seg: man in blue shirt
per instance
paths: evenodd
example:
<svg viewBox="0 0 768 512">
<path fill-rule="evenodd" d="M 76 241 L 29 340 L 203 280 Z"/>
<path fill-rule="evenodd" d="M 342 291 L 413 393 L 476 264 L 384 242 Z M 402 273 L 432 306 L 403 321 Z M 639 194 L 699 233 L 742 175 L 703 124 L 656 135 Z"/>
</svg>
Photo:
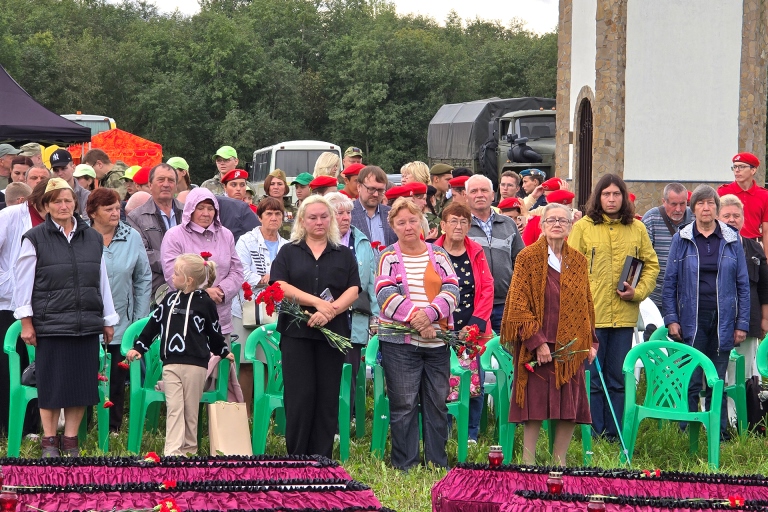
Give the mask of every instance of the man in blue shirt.
<svg viewBox="0 0 768 512">
<path fill-rule="evenodd" d="M 382 204 L 387 184 L 387 175 L 381 168 L 369 165 L 360 170 L 358 177 L 358 189 L 359 197 L 354 203 L 352 214 L 352 225 L 361 230 L 371 242 L 379 242 L 384 246 L 388 246 L 396 242 L 397 238 L 388 222 L 388 215 L 390 207 Z"/>
</svg>

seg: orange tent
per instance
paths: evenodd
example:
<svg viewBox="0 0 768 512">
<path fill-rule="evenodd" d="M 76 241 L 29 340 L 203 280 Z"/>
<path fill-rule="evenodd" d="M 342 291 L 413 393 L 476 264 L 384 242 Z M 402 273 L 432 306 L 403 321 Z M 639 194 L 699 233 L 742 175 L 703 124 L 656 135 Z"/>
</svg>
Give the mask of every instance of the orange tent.
<svg viewBox="0 0 768 512">
<path fill-rule="evenodd" d="M 162 145 L 116 128 L 98 134 L 92 137 L 90 144 L 72 145 L 68 149 L 76 162 L 80 162 L 85 153 L 90 149 L 98 148 L 106 152 L 113 162 L 120 160 L 124 162 L 129 166 L 135 165 L 151 167 L 162 162 Z"/>
</svg>

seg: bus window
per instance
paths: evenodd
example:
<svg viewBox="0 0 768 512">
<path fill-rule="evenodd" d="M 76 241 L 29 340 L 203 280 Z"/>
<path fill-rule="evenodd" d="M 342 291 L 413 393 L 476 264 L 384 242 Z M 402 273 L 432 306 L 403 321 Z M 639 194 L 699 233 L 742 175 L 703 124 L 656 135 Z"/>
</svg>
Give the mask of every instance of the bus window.
<svg viewBox="0 0 768 512">
<path fill-rule="evenodd" d="M 283 170 L 288 177 L 294 177 L 305 172 L 313 174 L 315 164 L 320 155 L 327 150 L 300 150 L 280 150 L 276 151 L 274 168 Z"/>
</svg>

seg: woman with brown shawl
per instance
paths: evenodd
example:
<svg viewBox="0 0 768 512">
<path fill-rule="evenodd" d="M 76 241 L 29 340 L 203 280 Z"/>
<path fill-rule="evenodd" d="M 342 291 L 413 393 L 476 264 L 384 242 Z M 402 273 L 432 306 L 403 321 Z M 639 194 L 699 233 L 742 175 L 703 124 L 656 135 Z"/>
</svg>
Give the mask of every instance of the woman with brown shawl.
<svg viewBox="0 0 768 512">
<path fill-rule="evenodd" d="M 542 237 L 518 255 L 504 311 L 501 335 L 502 341 L 510 346 L 516 364 L 509 418 L 511 422 L 524 423 L 524 445 L 523 460 L 525 464 L 535 464 L 535 448 L 543 420 L 557 420 L 553 454 L 553 464 L 564 465 L 567 450 L 576 424 L 591 423 L 590 407 L 587 401 L 584 374 L 584 359 L 592 361 L 597 354 L 598 342 L 594 332 L 594 310 L 588 277 L 587 258 L 564 243 L 571 229 L 572 215 L 570 208 L 560 204 L 548 204 L 541 217 Z"/>
</svg>

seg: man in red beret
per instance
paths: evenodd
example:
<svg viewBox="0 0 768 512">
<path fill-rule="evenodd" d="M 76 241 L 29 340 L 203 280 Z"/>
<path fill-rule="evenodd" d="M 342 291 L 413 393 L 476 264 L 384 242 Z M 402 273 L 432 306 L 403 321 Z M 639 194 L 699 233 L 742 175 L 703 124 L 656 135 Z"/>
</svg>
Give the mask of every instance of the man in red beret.
<svg viewBox="0 0 768 512">
<path fill-rule="evenodd" d="M 736 195 L 742 202 L 744 206 L 744 224 L 740 233 L 744 237 L 762 242 L 764 247 L 768 247 L 768 191 L 757 185 L 754 176 L 760 163 L 757 157 L 750 153 L 739 153 L 732 158 L 732 169 L 736 181 L 718 188 L 718 195 L 722 196 L 728 194 Z"/>
<path fill-rule="evenodd" d="M 449 180 L 449 184 L 451 189 L 452 195 L 452 201 L 462 204 L 467 205 L 466 193 L 465 186 L 466 181 L 469 179 L 469 176 L 459 176 Z"/>
<path fill-rule="evenodd" d="M 514 220 L 520 233 L 522 233 L 527 223 L 527 211 L 521 198 L 517 197 L 506 197 L 500 202 L 497 207 L 500 211 L 502 215 L 508 216 Z"/>
<path fill-rule="evenodd" d="M 360 163 L 354 163 L 344 168 L 342 175 L 344 182 L 344 188 L 340 192 L 350 198 L 355 200 L 358 196 L 358 177 L 360 170 L 366 166 Z"/>
<path fill-rule="evenodd" d="M 324 195 L 329 192 L 337 191 L 337 181 L 335 177 L 331 176 L 327 176 L 323 175 L 315 178 L 309 183 L 310 188 L 313 194 Z"/>
<path fill-rule="evenodd" d="M 530 218 L 522 234 L 522 239 L 526 246 L 533 244 L 541 236 L 540 218 L 539 214 Z M 551 192 L 547 197 L 547 203 L 559 203 L 570 207 L 576 195 L 572 191 L 558 189 Z M 577 219 L 574 211 L 574 223 Z"/>
</svg>

